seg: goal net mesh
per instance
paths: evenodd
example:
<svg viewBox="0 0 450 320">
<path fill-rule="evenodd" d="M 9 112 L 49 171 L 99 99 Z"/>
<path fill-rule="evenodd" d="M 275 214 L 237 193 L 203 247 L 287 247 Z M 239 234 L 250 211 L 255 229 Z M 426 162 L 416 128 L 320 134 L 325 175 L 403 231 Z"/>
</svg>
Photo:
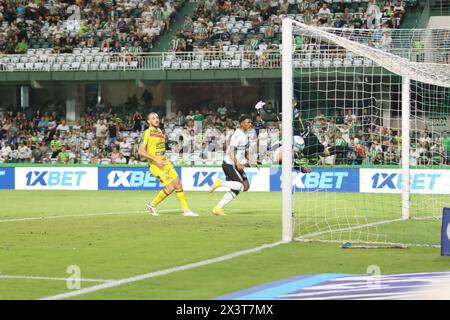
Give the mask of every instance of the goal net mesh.
<svg viewBox="0 0 450 320">
<path fill-rule="evenodd" d="M 293 61 L 294 116 L 294 135 L 304 135 L 305 149 L 294 159 L 302 166 L 311 167 L 314 171 L 306 174 L 297 171 L 293 172 L 294 196 L 294 238 L 304 240 L 421 245 L 439 245 L 442 208 L 450 205 L 450 171 L 448 166 L 450 153 L 450 135 L 446 133 L 450 126 L 450 71 L 448 51 L 444 49 L 450 35 L 449 30 L 351 30 L 318 28 L 294 22 L 293 29 L 294 52 Z M 410 201 L 409 220 L 402 219 L 402 148 L 409 148 L 410 170 Z M 402 126 L 402 101 L 404 90 L 402 81 L 406 76 L 409 80 L 409 129 Z M 410 145 L 402 144 L 402 130 L 409 130 Z"/>
</svg>

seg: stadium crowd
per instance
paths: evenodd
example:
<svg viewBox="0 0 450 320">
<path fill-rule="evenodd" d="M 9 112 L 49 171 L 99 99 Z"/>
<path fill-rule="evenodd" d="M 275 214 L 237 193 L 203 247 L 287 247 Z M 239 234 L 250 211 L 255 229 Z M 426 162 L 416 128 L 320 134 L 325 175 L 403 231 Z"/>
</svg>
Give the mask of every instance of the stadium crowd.
<svg viewBox="0 0 450 320">
<path fill-rule="evenodd" d="M 403 20 L 406 13 L 406 7 L 403 1 L 397 0 L 376 1 L 372 0 L 368 2 L 339 0 L 339 2 L 310 0 L 297 1 L 293 0 L 263 0 L 259 1 L 241 0 L 228 1 L 212 0 L 200 1 L 195 15 L 185 17 L 184 25 L 173 38 L 170 50 L 178 52 L 191 52 L 195 49 L 223 53 L 224 46 L 237 45 L 243 46 L 244 51 L 267 50 L 276 50 L 281 42 L 281 25 L 282 19 L 286 14 L 295 15 L 297 20 L 309 25 L 332 28 L 378 29 L 385 28 L 398 28 Z M 305 44 L 300 37 L 296 42 L 296 48 L 300 49 Z"/>
<path fill-rule="evenodd" d="M 72 53 L 74 48 L 89 48 L 98 47 L 104 52 L 148 52 L 153 48 L 156 38 L 170 29 L 171 23 L 175 18 L 178 10 L 184 1 L 180 0 L 76 0 L 70 1 L 46 0 L 18 0 L 14 1 L 0 0 L 0 54 L 16 54 L 27 53 L 28 49 L 51 48 L 52 53 Z"/>
<path fill-rule="evenodd" d="M 53 53 L 72 53 L 74 48 L 98 48 L 103 52 L 149 52 L 154 46 L 157 37 L 169 30 L 184 0 L 72 0 L 68 1 L 56 0 L 20 0 L 14 1 L 0 0 L 0 54 L 18 54 L 27 53 L 28 49 L 50 48 Z M 322 1 L 314 0 L 256 0 L 201 0 L 193 15 L 186 16 L 182 27 L 172 39 L 170 50 L 181 52 L 193 51 L 194 47 L 210 51 L 221 51 L 224 45 L 243 45 L 247 51 L 261 49 L 276 49 L 281 40 L 281 18 L 287 14 L 296 14 L 302 22 L 311 25 L 338 28 L 397 28 L 404 18 L 407 6 L 400 0 L 371 0 L 367 2 L 342 0 L 338 2 L 327 0 Z"/>
<path fill-rule="evenodd" d="M 130 164 L 143 164 L 137 154 L 141 134 L 146 127 L 145 115 L 137 111 L 121 117 L 110 109 L 106 111 L 87 113 L 83 120 L 69 124 L 55 112 L 35 112 L 32 116 L 21 112 L 0 112 L 0 162 L 23 163 L 59 163 Z M 338 153 L 332 156 L 308 159 L 310 164 L 335 165 L 399 165 L 401 157 L 401 132 L 377 125 L 369 109 L 365 108 L 362 115 L 354 115 L 351 110 L 338 110 L 337 116 L 326 116 L 320 112 L 314 117 L 308 117 L 312 131 L 325 146 L 338 146 Z M 237 120 L 241 113 L 235 109 L 221 105 L 215 110 L 200 110 L 178 111 L 172 118 L 162 117 L 162 125 L 166 135 L 167 153 L 170 160 L 179 164 L 220 164 L 232 133 L 237 126 Z M 411 133 L 411 165 L 422 165 L 426 166 L 450 164 L 450 135 L 445 131 L 441 134 L 425 129 Z M 275 108 L 269 102 L 266 107 L 265 122 L 257 112 L 250 111 L 253 120 L 252 139 L 259 161 L 263 164 L 274 164 L 274 146 L 280 143 L 280 125 Z"/>
</svg>

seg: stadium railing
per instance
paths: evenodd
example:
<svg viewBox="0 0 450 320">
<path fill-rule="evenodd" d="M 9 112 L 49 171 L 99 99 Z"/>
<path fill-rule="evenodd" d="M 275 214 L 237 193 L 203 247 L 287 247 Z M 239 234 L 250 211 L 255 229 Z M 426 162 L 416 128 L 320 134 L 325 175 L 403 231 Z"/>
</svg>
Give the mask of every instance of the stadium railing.
<svg viewBox="0 0 450 320">
<path fill-rule="evenodd" d="M 74 53 L 68 54 L 53 54 L 50 49 L 31 49 L 25 54 L 16 54 L 0 55 L 0 71 L 4 72 L 27 71 L 107 71 L 140 70 L 144 71 L 179 70 L 234 69 L 279 69 L 281 65 L 281 49 L 268 49 L 267 45 L 262 44 L 255 50 L 248 50 L 242 45 L 224 45 L 221 51 L 166 52 L 152 53 L 133 53 L 129 52 L 115 53 L 103 53 L 97 48 L 78 50 Z M 440 63 L 449 64 L 449 54 L 448 41 L 440 41 L 450 37 L 450 31 L 437 29 L 433 30 L 411 30 L 399 29 L 395 30 L 339 29 L 331 29 L 328 31 L 340 34 L 358 42 L 364 42 L 371 41 L 374 47 L 391 53 L 415 62 Z M 326 43 L 317 44 L 311 43 L 302 45 L 295 53 L 294 60 L 294 67 L 356 67 L 371 64 L 369 60 L 354 56 L 350 53 Z"/>
</svg>

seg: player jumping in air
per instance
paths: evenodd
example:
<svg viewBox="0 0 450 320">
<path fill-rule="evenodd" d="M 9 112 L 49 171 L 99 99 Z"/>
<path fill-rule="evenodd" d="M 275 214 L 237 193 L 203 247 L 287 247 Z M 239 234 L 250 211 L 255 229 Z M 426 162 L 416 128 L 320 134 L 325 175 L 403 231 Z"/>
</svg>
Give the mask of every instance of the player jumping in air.
<svg viewBox="0 0 450 320">
<path fill-rule="evenodd" d="M 212 192 L 219 187 L 225 187 L 229 189 L 225 194 L 220 202 L 213 208 L 212 213 L 216 215 L 225 215 L 223 207 L 229 203 L 241 192 L 246 192 L 249 188 L 249 183 L 246 175 L 243 169 L 247 166 L 254 165 L 259 168 L 257 162 L 252 160 L 250 164 L 248 149 L 249 145 L 249 130 L 252 126 L 251 116 L 244 115 L 239 118 L 239 127 L 233 134 L 223 162 L 222 167 L 226 177 L 226 182 L 219 179 L 216 180 L 211 187 L 210 192 Z"/>
<path fill-rule="evenodd" d="M 146 204 L 146 207 L 153 216 L 158 216 L 156 206 L 160 203 L 174 191 L 175 191 L 183 211 L 183 216 L 199 216 L 189 209 L 182 186 L 181 182 L 176 171 L 166 157 L 165 137 L 163 132 L 159 127 L 160 122 L 159 117 L 156 113 L 152 112 L 148 114 L 147 121 L 149 128 L 144 131 L 138 153 L 142 157 L 147 158 L 150 173 L 161 182 L 164 187 L 152 201 Z"/>
<path fill-rule="evenodd" d="M 325 147 L 319 140 L 312 130 L 309 122 L 302 119 L 299 106 L 295 103 L 293 110 L 293 135 L 300 137 L 304 140 L 304 148 L 294 153 L 294 169 L 301 171 L 303 173 L 308 173 L 312 170 L 303 166 L 299 163 L 305 158 L 308 159 L 316 155 L 328 156 L 336 152 L 336 147 L 325 148 Z M 281 163 L 282 159 L 282 147 L 281 142 L 279 142 L 271 148 L 274 151 L 276 159 Z M 263 108 L 265 104 L 263 101 L 259 101 L 255 106 L 255 108 L 264 121 L 265 112 Z"/>
</svg>

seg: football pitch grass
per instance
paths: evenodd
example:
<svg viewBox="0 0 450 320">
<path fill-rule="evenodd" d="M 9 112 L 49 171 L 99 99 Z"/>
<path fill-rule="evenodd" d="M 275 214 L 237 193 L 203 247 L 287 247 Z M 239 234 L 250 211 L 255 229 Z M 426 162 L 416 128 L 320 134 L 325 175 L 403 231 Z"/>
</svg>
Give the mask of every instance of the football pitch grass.
<svg viewBox="0 0 450 320">
<path fill-rule="evenodd" d="M 124 191 L 0 191 L 0 299 L 40 299 L 74 291 L 67 288 L 68 266 L 80 267 L 82 279 L 93 280 L 81 282 L 81 289 L 106 283 L 111 280 L 120 280 L 202 261 L 280 241 L 281 237 L 281 193 L 243 193 L 227 207 L 226 216 L 220 217 L 210 214 L 211 209 L 224 193 L 186 192 L 191 209 L 199 213 L 200 217 L 183 217 L 174 194 L 159 206 L 160 217 L 152 217 L 142 208 L 157 192 Z M 383 274 L 450 270 L 450 259 L 440 256 L 440 248 L 412 247 L 404 249 L 343 250 L 338 243 L 310 243 L 294 242 L 276 246 L 223 261 L 122 284 L 71 297 L 75 299 L 211 299 L 240 290 L 289 277 L 304 274 L 332 273 L 365 274 L 369 266 L 377 264 Z M 419 230 L 408 239 L 399 239 L 407 242 L 423 236 L 424 242 L 437 242 L 440 235 L 440 221 L 406 221 L 406 224 L 396 222 L 378 227 L 380 233 L 397 234 L 408 226 L 409 230 Z M 345 195 L 338 195 L 345 201 Z"/>
</svg>

